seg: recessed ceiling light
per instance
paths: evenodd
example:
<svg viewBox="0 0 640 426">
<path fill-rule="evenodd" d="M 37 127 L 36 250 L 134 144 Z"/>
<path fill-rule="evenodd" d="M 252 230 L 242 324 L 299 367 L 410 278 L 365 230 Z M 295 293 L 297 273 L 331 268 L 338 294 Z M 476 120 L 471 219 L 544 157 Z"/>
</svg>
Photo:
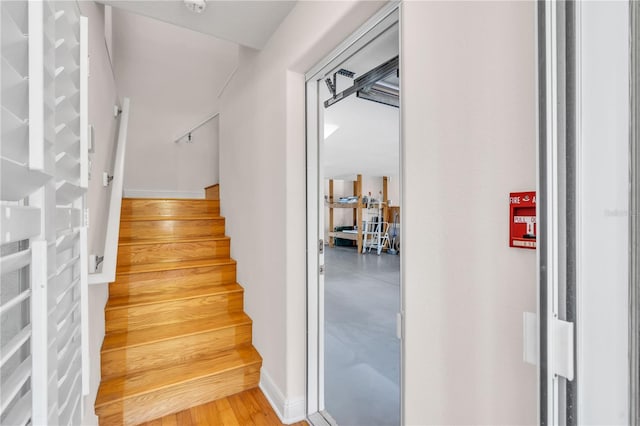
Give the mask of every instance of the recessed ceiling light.
<svg viewBox="0 0 640 426">
<path fill-rule="evenodd" d="M 206 0 L 184 0 L 185 6 L 191 11 L 199 14 L 203 12 L 206 8 Z"/>
</svg>

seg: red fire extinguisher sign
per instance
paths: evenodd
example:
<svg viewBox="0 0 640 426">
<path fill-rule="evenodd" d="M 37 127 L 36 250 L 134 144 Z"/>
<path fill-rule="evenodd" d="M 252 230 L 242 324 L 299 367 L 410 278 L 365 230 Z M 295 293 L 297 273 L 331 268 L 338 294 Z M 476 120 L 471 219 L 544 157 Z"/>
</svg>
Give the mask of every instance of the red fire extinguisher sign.
<svg viewBox="0 0 640 426">
<path fill-rule="evenodd" d="M 536 249 L 537 228 L 536 217 L 536 191 L 529 191 L 527 192 L 518 192 L 510 193 L 510 247 Z"/>
</svg>

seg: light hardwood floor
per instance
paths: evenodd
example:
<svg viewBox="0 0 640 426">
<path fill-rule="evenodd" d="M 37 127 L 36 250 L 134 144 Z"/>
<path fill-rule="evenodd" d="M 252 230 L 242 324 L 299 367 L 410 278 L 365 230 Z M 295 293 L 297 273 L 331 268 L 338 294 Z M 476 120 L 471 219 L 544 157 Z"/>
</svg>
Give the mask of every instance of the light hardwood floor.
<svg viewBox="0 0 640 426">
<path fill-rule="evenodd" d="M 141 424 L 140 426 L 186 426 L 195 425 L 202 426 L 206 425 L 215 426 L 279 426 L 283 425 L 259 388 L 255 388 L 221 399 Z M 308 426 L 307 422 L 301 421 L 292 426 Z"/>
</svg>

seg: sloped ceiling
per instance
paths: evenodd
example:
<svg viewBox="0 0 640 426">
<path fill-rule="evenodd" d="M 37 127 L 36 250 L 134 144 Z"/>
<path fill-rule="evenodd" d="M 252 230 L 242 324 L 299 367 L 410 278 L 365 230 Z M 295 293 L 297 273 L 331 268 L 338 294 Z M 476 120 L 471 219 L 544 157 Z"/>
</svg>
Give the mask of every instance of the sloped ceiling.
<svg viewBox="0 0 640 426">
<path fill-rule="evenodd" d="M 185 7 L 183 0 L 132 1 L 128 0 L 99 0 L 100 3 L 123 9 L 138 14 L 207 34 L 248 47 L 256 49 L 262 49 L 276 29 L 295 5 L 296 1 L 233 1 L 209 0 L 203 13 L 197 14 L 190 11 Z"/>
</svg>

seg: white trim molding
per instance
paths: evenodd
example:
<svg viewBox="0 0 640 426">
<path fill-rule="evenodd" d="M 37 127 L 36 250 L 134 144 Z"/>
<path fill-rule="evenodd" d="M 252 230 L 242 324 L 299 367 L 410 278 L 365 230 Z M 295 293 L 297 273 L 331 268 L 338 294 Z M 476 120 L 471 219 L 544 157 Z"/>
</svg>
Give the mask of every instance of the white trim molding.
<svg viewBox="0 0 640 426">
<path fill-rule="evenodd" d="M 259 386 L 262 391 L 283 424 L 292 424 L 306 419 L 306 405 L 304 396 L 287 399 L 266 371 L 263 366 L 260 375 L 260 381 Z"/>
<path fill-rule="evenodd" d="M 325 407 L 324 364 L 324 279 L 319 273 L 319 266 L 324 263 L 324 254 L 320 253 L 318 241 L 323 238 L 323 221 L 322 196 L 319 192 L 323 181 L 322 170 L 319 166 L 322 147 L 320 141 L 324 140 L 322 121 L 323 108 L 318 109 L 318 87 L 325 75 L 391 27 L 400 23 L 399 9 L 401 2 L 397 0 L 391 0 L 382 7 L 365 23 L 306 73 L 306 150 L 307 168 L 306 172 L 307 188 L 306 206 L 307 220 L 307 374 L 306 393 L 307 403 L 306 410 L 312 423 L 326 414 Z M 401 390 L 400 399 L 403 408 L 403 396 Z M 401 407 L 401 424 L 404 415 Z M 404 285 L 401 281 L 401 295 Z M 322 412 L 320 417 L 314 414 Z"/>
<path fill-rule="evenodd" d="M 136 189 L 124 189 L 124 197 L 129 198 L 171 198 L 194 199 L 205 199 L 204 189 L 199 191 L 172 191 L 158 190 Z"/>
<path fill-rule="evenodd" d="M 95 412 L 87 412 L 85 411 L 81 424 L 84 426 L 99 426 L 99 419 L 97 415 L 95 415 Z M 83 399 L 83 405 L 93 407 L 93 400 L 92 402 L 87 404 L 86 400 L 90 398 L 90 396 L 85 396 Z"/>
<path fill-rule="evenodd" d="M 113 177 L 111 185 L 111 192 L 108 210 L 107 227 L 103 256 L 104 256 L 104 261 L 101 272 L 89 271 L 89 285 L 109 283 L 115 281 L 121 209 L 124 179 L 124 173 L 128 128 L 130 101 L 126 96 L 123 101 L 120 118 L 120 122 L 114 162 Z"/>
</svg>

